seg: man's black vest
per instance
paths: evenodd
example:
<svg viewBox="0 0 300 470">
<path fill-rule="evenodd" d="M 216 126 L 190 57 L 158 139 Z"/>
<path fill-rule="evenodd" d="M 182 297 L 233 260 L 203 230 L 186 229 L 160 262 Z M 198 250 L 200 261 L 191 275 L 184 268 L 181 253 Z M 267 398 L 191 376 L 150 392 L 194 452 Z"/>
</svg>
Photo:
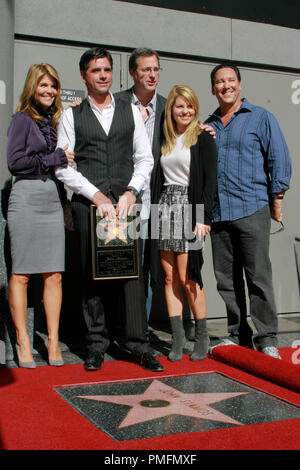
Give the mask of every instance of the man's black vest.
<svg viewBox="0 0 300 470">
<path fill-rule="evenodd" d="M 73 108 L 74 122 L 76 140 L 74 152 L 78 171 L 83 174 L 86 178 L 106 195 L 112 192 L 117 202 L 119 196 L 125 191 L 133 173 L 133 137 L 135 126 L 131 105 L 116 98 L 113 120 L 107 136 L 92 110 L 88 101 L 84 100 L 80 106 Z"/>
</svg>

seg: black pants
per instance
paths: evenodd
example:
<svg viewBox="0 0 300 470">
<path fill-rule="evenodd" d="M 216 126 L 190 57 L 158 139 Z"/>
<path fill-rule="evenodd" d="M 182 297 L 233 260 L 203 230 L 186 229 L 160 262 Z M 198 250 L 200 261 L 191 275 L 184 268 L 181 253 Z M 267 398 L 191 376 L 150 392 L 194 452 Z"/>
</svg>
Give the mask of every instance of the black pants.
<svg viewBox="0 0 300 470">
<path fill-rule="evenodd" d="M 74 227 L 79 236 L 80 248 L 82 291 L 83 313 L 87 328 L 87 345 L 89 350 L 105 352 L 111 342 L 111 331 L 120 333 L 121 328 L 122 343 L 131 351 L 139 355 L 150 350 L 146 336 L 147 324 L 144 285 L 142 273 L 138 279 L 118 280 L 92 280 L 90 217 L 90 203 L 76 200 L 72 202 L 72 210 L 74 218 Z M 142 246 L 138 253 L 142 254 Z"/>
<path fill-rule="evenodd" d="M 252 336 L 252 331 L 246 320 L 247 311 L 246 292 L 244 282 L 244 273 L 248 289 L 250 314 L 258 334 L 253 339 L 255 346 L 259 349 L 266 346 L 277 346 L 277 337 L 278 321 L 276 310 L 272 280 L 272 271 L 269 253 L 270 226 L 271 222 L 269 209 L 267 205 L 250 216 L 230 222 L 219 222 L 212 225 L 211 237 L 212 243 L 214 269 L 218 290 L 226 305 L 228 322 L 228 330 L 233 339 L 237 338 L 241 344 L 248 344 Z"/>
</svg>

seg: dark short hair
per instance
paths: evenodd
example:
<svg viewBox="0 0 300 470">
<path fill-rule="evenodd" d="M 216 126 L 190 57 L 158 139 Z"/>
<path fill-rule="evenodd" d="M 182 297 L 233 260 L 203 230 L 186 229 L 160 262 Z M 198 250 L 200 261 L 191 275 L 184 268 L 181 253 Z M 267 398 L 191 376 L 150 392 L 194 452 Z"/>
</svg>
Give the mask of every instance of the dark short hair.
<svg viewBox="0 0 300 470">
<path fill-rule="evenodd" d="M 132 70 L 136 70 L 138 65 L 137 63 L 137 59 L 142 56 L 147 57 L 149 57 L 155 55 L 158 61 L 158 65 L 160 63 L 158 54 L 155 50 L 148 48 L 136 48 L 131 54 L 130 58 L 129 59 L 129 69 Z"/>
<path fill-rule="evenodd" d="M 99 47 L 95 47 L 90 49 L 89 49 L 83 53 L 80 59 L 79 64 L 80 71 L 86 72 L 89 66 L 89 64 L 91 60 L 100 58 L 105 57 L 107 58 L 112 68 L 113 68 L 113 60 L 111 54 L 105 49 Z"/>
<path fill-rule="evenodd" d="M 225 68 L 230 68 L 234 70 L 237 76 L 239 83 L 241 80 L 241 75 L 239 70 L 238 67 L 232 64 L 228 63 L 223 63 L 218 65 L 212 70 L 212 71 L 210 75 L 211 79 L 211 85 L 213 86 L 215 83 L 215 76 L 218 70 Z"/>
</svg>

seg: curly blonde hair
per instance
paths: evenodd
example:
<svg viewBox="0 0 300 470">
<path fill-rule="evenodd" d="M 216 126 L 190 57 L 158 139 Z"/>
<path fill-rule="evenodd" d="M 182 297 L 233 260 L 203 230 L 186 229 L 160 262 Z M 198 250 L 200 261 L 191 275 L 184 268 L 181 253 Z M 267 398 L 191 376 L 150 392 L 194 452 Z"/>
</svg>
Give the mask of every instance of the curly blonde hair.
<svg viewBox="0 0 300 470">
<path fill-rule="evenodd" d="M 26 112 L 30 117 L 36 121 L 39 121 L 43 119 L 39 114 L 35 108 L 33 102 L 35 92 L 38 85 L 43 76 L 47 75 L 55 81 L 57 89 L 57 95 L 51 108 L 53 112 L 52 121 L 52 127 L 56 130 L 60 118 L 63 107 L 62 106 L 60 94 L 61 88 L 61 83 L 57 72 L 54 67 L 46 63 L 42 63 L 40 64 L 35 64 L 31 65 L 28 71 L 23 90 L 19 100 L 19 102 L 15 112 L 20 112 L 18 111 Z"/>
<path fill-rule="evenodd" d="M 174 148 L 178 135 L 175 121 L 172 116 L 172 110 L 176 100 L 180 96 L 184 97 L 193 107 L 195 111 L 195 116 L 187 128 L 184 134 L 183 143 L 184 146 L 189 148 L 197 142 L 198 135 L 202 132 L 199 127 L 200 122 L 199 119 L 199 102 L 196 94 L 188 85 L 175 85 L 170 92 L 167 101 L 165 111 L 165 115 L 163 127 L 164 131 L 164 142 L 161 149 L 163 155 L 169 154 Z"/>
</svg>

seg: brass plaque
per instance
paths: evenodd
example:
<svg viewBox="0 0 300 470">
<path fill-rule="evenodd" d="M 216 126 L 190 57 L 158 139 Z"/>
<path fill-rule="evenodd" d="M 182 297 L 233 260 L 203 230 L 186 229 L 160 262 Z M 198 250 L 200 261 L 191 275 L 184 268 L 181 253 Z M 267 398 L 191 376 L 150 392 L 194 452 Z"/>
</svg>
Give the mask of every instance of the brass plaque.
<svg viewBox="0 0 300 470">
<path fill-rule="evenodd" d="M 91 205 L 91 227 L 92 249 L 92 258 L 93 280 L 108 279 L 115 279 L 138 278 L 140 269 L 139 260 L 138 242 L 140 225 L 139 212 L 133 210 L 131 215 L 124 219 L 117 219 L 113 222 L 99 217 L 96 205 Z"/>
</svg>

